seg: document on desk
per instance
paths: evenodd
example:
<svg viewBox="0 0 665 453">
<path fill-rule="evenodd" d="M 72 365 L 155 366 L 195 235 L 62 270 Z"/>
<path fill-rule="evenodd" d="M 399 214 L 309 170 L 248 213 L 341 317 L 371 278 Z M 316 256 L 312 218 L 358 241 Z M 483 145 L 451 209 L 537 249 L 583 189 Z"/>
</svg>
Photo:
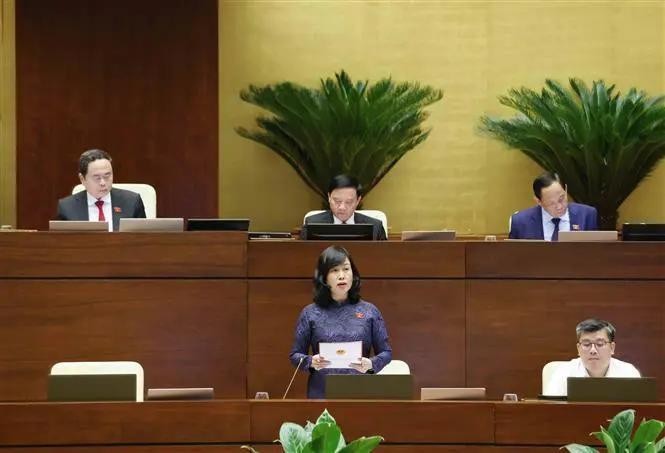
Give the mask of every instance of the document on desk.
<svg viewBox="0 0 665 453">
<path fill-rule="evenodd" d="M 332 362 L 325 368 L 349 369 L 352 362 L 359 363 L 359 360 L 362 356 L 362 341 L 357 341 L 353 342 L 325 343 L 319 343 L 319 354 L 326 360 Z"/>
</svg>

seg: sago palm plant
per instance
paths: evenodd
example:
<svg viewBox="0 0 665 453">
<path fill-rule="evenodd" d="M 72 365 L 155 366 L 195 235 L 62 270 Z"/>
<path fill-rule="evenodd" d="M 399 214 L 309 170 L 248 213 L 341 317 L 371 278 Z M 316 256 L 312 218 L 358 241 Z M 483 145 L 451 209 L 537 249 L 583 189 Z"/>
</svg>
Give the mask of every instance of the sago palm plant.
<svg viewBox="0 0 665 453">
<path fill-rule="evenodd" d="M 498 97 L 500 103 L 518 111 L 519 115 L 507 120 L 484 116 L 481 120 L 481 130 L 521 151 L 545 169 L 559 174 L 568 187 L 568 191 L 576 201 L 594 206 L 598 209 L 601 229 L 615 229 L 618 217 L 618 209 L 624 201 L 665 155 L 665 96 L 652 97 L 632 87 L 626 94 L 615 92 L 615 85 L 608 86 L 602 81 L 594 81 L 590 89 L 580 79 L 570 78 L 568 90 L 549 78 L 540 93 L 524 87 L 510 90 L 508 95 Z"/>
<path fill-rule="evenodd" d="M 422 109 L 442 98 L 443 91 L 413 83 L 396 83 L 387 77 L 370 86 L 368 81 L 353 82 L 346 72 L 342 71 L 323 81 L 318 89 L 312 89 L 290 82 L 286 82 L 260 87 L 251 85 L 240 93 L 240 99 L 266 109 L 272 116 L 259 116 L 256 120 L 259 130 L 250 131 L 242 127 L 235 128 L 238 134 L 268 147 L 289 163 L 306 184 L 326 201 L 328 184 L 333 176 L 344 173 L 356 176 L 367 194 L 405 154 L 427 138 L 430 132 L 421 126 L 429 114 Z"/>
</svg>

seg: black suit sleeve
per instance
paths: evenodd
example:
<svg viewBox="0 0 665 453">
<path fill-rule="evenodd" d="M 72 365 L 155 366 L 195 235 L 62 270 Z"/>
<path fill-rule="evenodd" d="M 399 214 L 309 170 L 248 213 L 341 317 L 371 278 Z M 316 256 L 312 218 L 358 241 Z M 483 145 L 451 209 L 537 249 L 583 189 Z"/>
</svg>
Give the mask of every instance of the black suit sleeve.
<svg viewBox="0 0 665 453">
<path fill-rule="evenodd" d="M 144 205 L 142 199 L 140 195 L 137 195 L 137 201 L 134 209 L 133 218 L 146 218 L 145 210 Z"/>
</svg>

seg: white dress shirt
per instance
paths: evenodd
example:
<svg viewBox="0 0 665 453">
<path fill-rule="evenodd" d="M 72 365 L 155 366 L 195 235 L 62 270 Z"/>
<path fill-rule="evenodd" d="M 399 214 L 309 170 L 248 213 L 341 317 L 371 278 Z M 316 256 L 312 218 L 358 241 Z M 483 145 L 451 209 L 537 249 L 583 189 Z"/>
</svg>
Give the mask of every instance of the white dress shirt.
<svg viewBox="0 0 665 453">
<path fill-rule="evenodd" d="M 543 392 L 544 395 L 558 396 L 567 396 L 567 377 L 590 377 L 580 357 L 578 357 L 565 364 L 563 364 L 555 370 L 549 381 L 545 385 Z M 605 377 L 641 377 L 640 373 L 632 364 L 613 358 L 611 358 Z"/>
<path fill-rule="evenodd" d="M 333 214 L 333 220 L 334 224 L 355 224 L 354 218 L 355 214 L 355 213 L 345 222 L 344 222 L 339 219 L 335 216 Z"/>
<path fill-rule="evenodd" d="M 544 238 L 545 241 L 551 241 L 551 238 L 554 231 L 555 226 L 552 221 L 553 217 L 547 211 L 541 207 Z M 563 216 L 560 217 L 559 228 L 559 232 L 564 231 L 569 231 L 571 230 L 570 226 L 569 211 L 567 208 Z"/>
<path fill-rule="evenodd" d="M 110 192 L 100 199 L 105 202 L 102 208 L 105 219 L 108 223 L 109 231 L 113 231 L 113 219 L 111 197 Z M 89 216 L 89 221 L 99 221 L 99 211 L 97 205 L 96 206 L 97 199 L 92 196 L 86 191 Z"/>
</svg>

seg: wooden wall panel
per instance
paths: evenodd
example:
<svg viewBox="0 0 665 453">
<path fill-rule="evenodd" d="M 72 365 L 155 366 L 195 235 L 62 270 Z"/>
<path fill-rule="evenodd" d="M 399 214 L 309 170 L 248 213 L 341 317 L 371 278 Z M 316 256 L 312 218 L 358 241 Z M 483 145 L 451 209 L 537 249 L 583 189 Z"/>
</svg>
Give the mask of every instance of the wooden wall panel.
<svg viewBox="0 0 665 453">
<path fill-rule="evenodd" d="M 351 254 L 363 278 L 465 278 L 465 242 L 389 241 L 383 242 L 357 241 L 337 244 L 344 246 Z M 248 277 L 293 278 L 312 278 L 318 258 L 322 251 L 332 244 L 325 241 L 252 241 L 248 247 Z"/>
<path fill-rule="evenodd" d="M 382 435 L 388 443 L 459 443 L 490 444 L 494 442 L 494 428 L 493 424 L 494 406 L 491 402 L 467 403 L 404 401 L 342 401 L 269 401 L 262 403 L 255 402 L 251 404 L 251 439 L 257 442 L 270 442 L 284 420 L 293 421 L 302 425 L 307 420 L 315 421 L 324 409 L 328 409 L 342 429 L 346 439 L 354 439 L 361 436 Z"/>
<path fill-rule="evenodd" d="M 467 282 L 467 386 L 487 387 L 489 397 L 499 397 L 504 393 L 517 393 L 521 396 L 537 396 L 541 391 L 541 371 L 544 364 L 553 360 L 568 360 L 577 357 L 575 327 L 581 320 L 594 317 L 610 320 L 617 328 L 616 357 L 632 363 L 646 376 L 658 377 L 660 399 L 665 401 L 665 342 L 665 312 L 663 305 L 664 281 L 588 281 L 538 280 L 524 281 L 512 280 L 475 280 Z"/>
<path fill-rule="evenodd" d="M 541 241 L 501 241 L 497 242 L 466 242 L 466 278 L 485 278 L 602 279 L 665 279 L 665 244 L 649 242 L 563 242 L 553 243 Z"/>
<path fill-rule="evenodd" d="M 35 445 L 79 445 L 163 443 L 179 443 L 240 442 L 249 440 L 250 428 L 250 410 L 248 401 L 226 401 L 223 405 L 212 401 L 194 402 L 183 402 L 100 403 L 40 404 L 3 404 L 0 420 L 0 446 Z"/>
<path fill-rule="evenodd" d="M 363 281 L 362 293 L 364 298 L 373 303 L 381 310 L 388 328 L 394 358 L 404 360 L 411 366 L 417 396 L 421 387 L 464 386 L 465 379 L 464 328 L 464 281 L 424 280 L 395 280 L 367 279 Z M 272 397 L 281 397 L 294 370 L 287 359 L 292 344 L 294 329 L 300 310 L 311 301 L 312 283 L 307 280 L 251 280 L 249 284 L 249 353 L 248 396 L 253 397 L 256 391 L 268 391 Z M 299 373 L 294 385 L 289 394 L 291 398 L 305 397 L 307 373 Z"/>
<path fill-rule="evenodd" d="M 0 400 L 45 400 L 47 375 L 52 364 L 59 361 L 135 360 L 145 368 L 145 387 L 214 387 L 218 398 L 244 398 L 246 393 L 247 289 L 244 280 L 0 280 L 0 325 L 14 327 L 0 329 Z"/>
<path fill-rule="evenodd" d="M 217 0 L 65 0 L 61 1 L 21 0 L 16 5 L 17 155 L 18 225 L 24 228 L 45 228 L 56 211 L 57 199 L 68 194 L 77 182 L 77 161 L 81 152 L 90 148 L 103 148 L 114 157 L 115 182 L 143 182 L 156 186 L 159 217 L 216 217 L 218 189 L 218 105 Z"/>
<path fill-rule="evenodd" d="M 0 235 L 0 248 L 2 255 L 0 262 L 0 278 L 103 278 L 120 277 L 129 278 L 144 277 L 148 278 L 183 277 L 201 278 L 220 277 L 246 277 L 246 252 L 247 246 L 246 233 L 240 232 L 126 233 L 18 232 Z"/>
</svg>

